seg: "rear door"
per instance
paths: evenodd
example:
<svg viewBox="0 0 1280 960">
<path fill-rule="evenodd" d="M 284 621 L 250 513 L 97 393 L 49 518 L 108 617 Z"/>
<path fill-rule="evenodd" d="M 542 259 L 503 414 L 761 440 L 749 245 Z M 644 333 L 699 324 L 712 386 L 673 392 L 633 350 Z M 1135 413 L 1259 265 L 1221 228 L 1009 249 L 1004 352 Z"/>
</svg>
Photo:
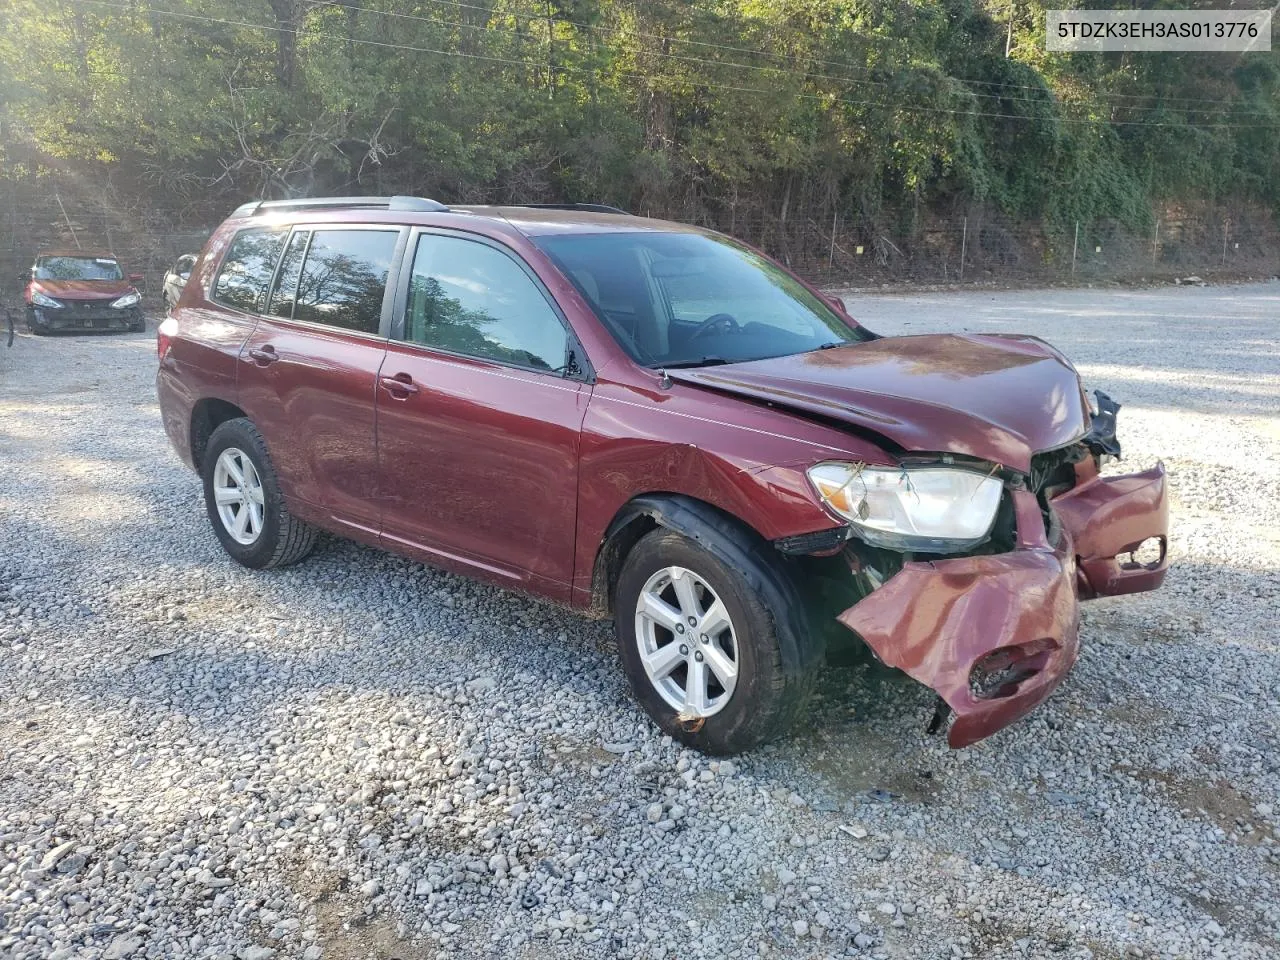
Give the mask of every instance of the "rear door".
<svg viewBox="0 0 1280 960">
<path fill-rule="evenodd" d="M 262 316 L 240 354 L 239 394 L 241 405 L 261 430 L 286 493 L 300 517 L 339 527 L 364 540 L 377 536 L 380 509 L 375 493 L 378 478 L 375 436 L 375 385 L 386 347 L 392 284 L 388 283 L 407 236 L 407 228 L 342 224 L 297 226 L 291 232 Z"/>
<path fill-rule="evenodd" d="M 472 235 L 425 229 L 414 231 L 398 291 L 395 322 L 376 393 L 384 542 L 440 563 L 567 598 L 572 574 L 580 429 L 590 392 L 585 357 L 549 293 L 528 266 L 505 247 Z"/>
</svg>

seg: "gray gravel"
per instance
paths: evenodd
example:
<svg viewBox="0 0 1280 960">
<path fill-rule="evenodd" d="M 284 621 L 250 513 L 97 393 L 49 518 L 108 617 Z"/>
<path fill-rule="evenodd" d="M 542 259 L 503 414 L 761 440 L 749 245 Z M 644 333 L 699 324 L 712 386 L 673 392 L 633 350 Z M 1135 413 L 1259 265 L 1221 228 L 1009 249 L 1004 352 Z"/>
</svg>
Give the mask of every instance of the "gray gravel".
<svg viewBox="0 0 1280 960">
<path fill-rule="evenodd" d="M 853 312 L 881 331 L 1016 330 L 1041 334 L 1073 355 L 1087 379 L 1122 401 L 1121 434 L 1130 464 L 1166 459 L 1174 486 L 1174 569 L 1163 593 L 1089 604 L 1078 670 L 1031 719 L 957 754 L 923 733 L 931 695 L 907 681 L 862 662 L 831 669 L 805 734 L 729 763 L 709 761 L 658 736 L 630 700 L 606 628 L 546 605 L 330 538 L 304 565 L 263 576 L 233 566 L 207 530 L 197 483 L 170 453 L 158 422 L 151 335 L 20 340 L 0 358 L 0 957 L 468 958 L 959 957 L 1265 957 L 1280 953 L 1280 654 L 1275 626 L 1280 572 L 1280 284 L 1228 288 L 853 297 Z"/>
</svg>

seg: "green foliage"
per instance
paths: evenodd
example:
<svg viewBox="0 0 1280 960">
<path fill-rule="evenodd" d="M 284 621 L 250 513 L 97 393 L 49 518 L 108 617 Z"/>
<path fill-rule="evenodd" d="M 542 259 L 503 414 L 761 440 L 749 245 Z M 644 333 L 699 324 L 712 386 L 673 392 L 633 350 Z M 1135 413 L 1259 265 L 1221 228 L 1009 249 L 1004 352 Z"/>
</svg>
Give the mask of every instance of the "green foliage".
<svg viewBox="0 0 1280 960">
<path fill-rule="evenodd" d="M 668 0 L 641 4 L 604 0 L 351 0 L 335 4 L 299 0 L 10 0 L 9 28 L 0 39 L 0 113 L 7 157 L 32 154 L 88 177 L 109 173 L 117 187 L 166 205 L 197 206 L 213 217 L 244 196 L 363 191 L 424 193 L 455 201 L 591 199 L 725 227 L 750 220 L 840 216 L 874 222 L 924 208 L 946 211 L 977 204 L 1056 225 L 1106 216 L 1139 227 L 1165 202 L 1253 202 L 1280 210 L 1280 55 L 1255 54 L 1050 54 L 1044 51 L 1044 6 L 1007 0 Z"/>
</svg>

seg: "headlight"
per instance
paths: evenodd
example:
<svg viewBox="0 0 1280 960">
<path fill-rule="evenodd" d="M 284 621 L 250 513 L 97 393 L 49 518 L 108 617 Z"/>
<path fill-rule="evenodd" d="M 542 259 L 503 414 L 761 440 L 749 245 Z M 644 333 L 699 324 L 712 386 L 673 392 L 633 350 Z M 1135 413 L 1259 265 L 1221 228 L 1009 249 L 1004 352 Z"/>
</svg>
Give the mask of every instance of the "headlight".
<svg viewBox="0 0 1280 960">
<path fill-rule="evenodd" d="M 42 292 L 34 291 L 31 297 L 33 304 L 50 309 L 60 309 L 64 306 L 61 302 L 48 296 Z"/>
<path fill-rule="evenodd" d="M 999 506 L 1003 483 L 995 477 L 952 467 L 869 467 L 853 463 L 825 462 L 808 469 L 808 477 L 826 506 L 852 524 L 859 537 L 871 545 L 901 551 L 940 553 L 959 552 L 976 546 L 987 540 Z"/>
<path fill-rule="evenodd" d="M 111 303 L 111 308 L 122 309 L 138 304 L 140 300 L 140 295 L 137 291 L 133 291 L 119 298 Z"/>
</svg>

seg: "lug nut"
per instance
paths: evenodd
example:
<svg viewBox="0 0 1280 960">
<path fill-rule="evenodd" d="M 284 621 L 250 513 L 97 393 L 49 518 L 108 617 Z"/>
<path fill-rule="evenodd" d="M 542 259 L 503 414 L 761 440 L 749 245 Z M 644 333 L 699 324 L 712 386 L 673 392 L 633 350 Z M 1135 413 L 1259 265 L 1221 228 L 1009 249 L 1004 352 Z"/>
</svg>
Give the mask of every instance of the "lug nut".
<svg viewBox="0 0 1280 960">
<path fill-rule="evenodd" d="M 697 620 L 694 616 L 688 617 L 688 622 L 690 626 L 696 626 Z"/>
<path fill-rule="evenodd" d="M 695 653 L 695 660 L 698 662 L 703 662 L 705 656 L 700 652 Z"/>
<path fill-rule="evenodd" d="M 679 648 L 681 655 L 687 656 L 689 652 L 689 649 L 687 645 L 682 644 Z"/>
<path fill-rule="evenodd" d="M 682 635 L 685 631 L 684 625 L 677 623 L 675 626 L 675 632 Z"/>
<path fill-rule="evenodd" d="M 709 644 L 709 638 L 707 634 L 701 634 L 700 639 L 701 643 L 705 644 Z"/>
</svg>

